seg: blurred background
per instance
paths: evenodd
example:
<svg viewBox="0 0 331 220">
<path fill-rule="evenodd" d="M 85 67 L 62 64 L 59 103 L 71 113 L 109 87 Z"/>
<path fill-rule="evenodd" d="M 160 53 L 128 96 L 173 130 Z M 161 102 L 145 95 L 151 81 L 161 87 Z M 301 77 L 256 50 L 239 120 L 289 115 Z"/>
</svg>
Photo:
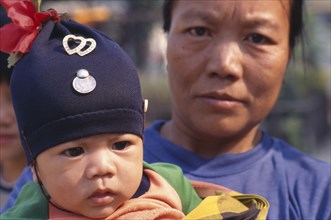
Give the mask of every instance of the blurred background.
<svg viewBox="0 0 331 220">
<path fill-rule="evenodd" d="M 294 58 L 290 65 L 280 98 L 274 109 L 263 125 L 264 129 L 274 136 L 282 138 L 306 153 L 325 161 L 331 162 L 331 69 L 331 45 L 331 0 L 307 0 L 306 4 L 304 45 L 297 47 Z M 147 114 L 147 124 L 156 119 L 167 119 L 171 116 L 170 105 L 170 98 L 168 90 L 166 66 L 166 62 L 164 57 L 166 45 L 165 35 L 162 30 L 162 19 L 161 12 L 162 0 L 87 0 L 83 1 L 71 0 L 42 0 L 41 10 L 53 8 L 60 12 L 67 12 L 68 16 L 77 21 L 101 30 L 120 44 L 133 60 L 138 68 L 142 85 L 143 94 L 145 98 L 149 99 L 149 110 Z"/>
</svg>

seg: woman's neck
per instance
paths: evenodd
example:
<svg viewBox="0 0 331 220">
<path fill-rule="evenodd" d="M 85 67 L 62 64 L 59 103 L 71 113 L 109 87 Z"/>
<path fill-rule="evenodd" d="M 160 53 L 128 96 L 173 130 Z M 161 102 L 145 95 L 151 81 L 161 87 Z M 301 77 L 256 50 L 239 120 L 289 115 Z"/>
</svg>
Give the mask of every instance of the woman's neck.
<svg viewBox="0 0 331 220">
<path fill-rule="evenodd" d="M 167 121 L 163 126 L 160 131 L 161 135 L 167 139 L 175 144 L 195 153 L 196 154 L 206 158 L 211 158 L 221 154 L 232 153 L 232 154 L 241 153 L 245 152 L 253 148 L 262 139 L 262 134 L 259 128 L 259 124 L 248 132 L 243 132 L 243 134 L 238 133 L 230 137 L 214 137 L 214 138 L 210 136 L 206 137 L 202 137 L 201 135 L 190 135 L 187 133 L 183 132 L 175 126 L 172 121 Z"/>
</svg>

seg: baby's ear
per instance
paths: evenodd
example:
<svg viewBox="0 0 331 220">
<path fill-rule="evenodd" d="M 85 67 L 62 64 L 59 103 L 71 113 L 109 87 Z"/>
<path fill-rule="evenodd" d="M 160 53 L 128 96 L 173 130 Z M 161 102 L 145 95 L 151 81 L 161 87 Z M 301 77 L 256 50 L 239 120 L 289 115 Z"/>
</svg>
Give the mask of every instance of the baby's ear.
<svg viewBox="0 0 331 220">
<path fill-rule="evenodd" d="M 38 182 L 38 180 L 37 176 L 35 172 L 36 172 L 33 166 L 31 164 L 30 168 L 33 175 L 33 180 L 34 182 Z"/>
</svg>

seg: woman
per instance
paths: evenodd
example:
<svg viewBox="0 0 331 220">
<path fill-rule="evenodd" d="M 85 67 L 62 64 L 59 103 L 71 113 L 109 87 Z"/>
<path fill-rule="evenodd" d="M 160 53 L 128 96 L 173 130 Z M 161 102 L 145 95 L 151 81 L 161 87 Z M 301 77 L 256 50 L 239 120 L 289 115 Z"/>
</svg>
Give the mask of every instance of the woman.
<svg viewBox="0 0 331 220">
<path fill-rule="evenodd" d="M 275 105 L 285 77 L 285 72 L 292 55 L 293 50 L 302 32 L 302 0 L 287 1 L 283 0 L 271 1 L 198 1 L 166 0 L 163 7 L 164 27 L 168 42 L 166 55 L 168 63 L 169 82 L 172 101 L 172 118 L 168 121 L 156 121 L 145 133 L 144 159 L 148 162 L 164 161 L 179 165 L 189 179 L 206 181 L 226 186 L 240 192 L 264 196 L 270 203 L 269 219 L 327 219 L 331 218 L 330 189 L 330 164 L 318 161 L 305 155 L 283 141 L 268 135 L 261 128 L 261 124 Z"/>
</svg>

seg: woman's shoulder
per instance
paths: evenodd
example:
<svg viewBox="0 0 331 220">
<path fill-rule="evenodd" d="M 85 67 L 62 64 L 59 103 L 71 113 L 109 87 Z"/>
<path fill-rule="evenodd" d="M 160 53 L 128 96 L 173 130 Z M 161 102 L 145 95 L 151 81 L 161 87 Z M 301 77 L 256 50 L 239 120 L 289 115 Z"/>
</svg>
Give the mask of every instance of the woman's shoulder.
<svg viewBox="0 0 331 220">
<path fill-rule="evenodd" d="M 320 199 L 327 198 L 322 195 L 325 193 L 330 193 L 331 177 L 331 164 L 324 161 L 319 160 L 310 156 L 280 139 L 273 138 L 272 148 L 274 152 L 274 158 L 272 158 L 277 167 L 280 168 L 279 171 L 286 180 L 288 186 L 290 191 L 297 192 L 299 197 L 307 194 L 303 192 L 307 189 L 314 193 L 310 193 L 311 198 L 306 200 L 308 201 L 312 198 L 318 198 Z M 324 201 L 330 203 L 330 199 L 324 200 Z"/>
<path fill-rule="evenodd" d="M 285 141 L 274 137 L 271 137 L 272 141 L 271 144 L 271 148 L 274 152 L 274 154 L 276 154 L 283 159 L 283 162 L 288 166 L 290 167 L 287 168 L 294 168 L 299 169 L 302 171 L 306 171 L 310 173 L 313 172 L 318 172 L 329 171 L 330 173 L 330 167 L 331 169 L 330 163 L 325 162 L 311 156 L 305 153 L 298 148 L 291 145 Z"/>
<path fill-rule="evenodd" d="M 278 167 L 284 167 L 279 170 L 284 170 L 283 176 L 286 181 L 286 184 L 288 188 L 289 201 L 297 201 L 291 204 L 295 210 L 301 210 L 301 216 L 311 216 L 312 219 L 329 219 L 331 215 L 330 204 L 331 206 L 331 200 L 329 196 L 331 192 L 331 164 L 314 158 L 294 147 L 282 140 L 276 138 L 272 138 L 273 140 L 271 149 L 274 153 L 274 164 Z"/>
</svg>

